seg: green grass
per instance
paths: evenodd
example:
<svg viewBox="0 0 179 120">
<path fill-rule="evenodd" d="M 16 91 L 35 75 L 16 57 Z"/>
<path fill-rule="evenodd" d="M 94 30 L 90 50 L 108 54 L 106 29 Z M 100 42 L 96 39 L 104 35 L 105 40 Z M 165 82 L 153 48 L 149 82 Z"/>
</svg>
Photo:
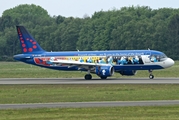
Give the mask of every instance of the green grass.
<svg viewBox="0 0 179 120">
<path fill-rule="evenodd" d="M 20 62 L 0 62 L 0 78 L 66 78 L 81 77 L 85 77 L 83 76 L 87 73 L 86 72 L 82 72 L 78 71 L 74 72 L 68 71 L 60 71 L 43 68 L 27 64 Z M 179 72 L 179 61 L 175 61 L 175 65 L 173 67 L 166 69 L 153 71 L 153 73 L 155 76 L 156 77 L 179 77 L 178 70 Z M 129 76 L 132 77 L 148 77 L 149 75 L 148 71 L 138 71 L 136 76 Z M 112 77 L 121 78 L 121 77 L 123 78 L 127 76 L 122 76 L 118 73 L 114 73 L 116 74 Z M 97 77 L 94 73 L 93 76 L 93 77 Z M 129 77 L 128 75 L 127 77 Z"/>
<path fill-rule="evenodd" d="M 116 85 L 112 84 L 114 85 L 0 85 L 0 104 L 17 103 L 39 103 L 60 102 L 73 102 L 94 101 L 133 101 L 154 100 L 178 100 L 179 98 L 179 85 L 171 84 L 162 85 L 158 84 L 154 85 L 128 85 L 130 84 L 125 85 L 119 84 L 120 85 Z"/>
<path fill-rule="evenodd" d="M 179 116 L 179 106 L 158 106 L 142 107 L 139 106 L 135 107 L 111 107 L 91 108 L 50 108 L 34 109 L 30 109 L 10 110 L 1 110 L 0 113 L 0 120 L 5 120 L 9 119 L 16 120 L 62 120 L 110 120 L 178 120 Z"/>
<path fill-rule="evenodd" d="M 179 85 L 170 84 L 162 85 L 157 84 L 153 85 L 130 85 L 120 84 L 118 85 L 0 85 L 0 104 L 23 103 L 65 102 L 95 101 L 129 101 L 152 100 L 179 100 Z M 94 120 L 127 120 L 165 120 L 175 120 L 179 118 L 179 105 L 175 106 L 156 106 L 142 107 L 138 106 L 134 107 L 110 107 L 88 108 L 46 108 L 36 109 L 0 110 L 0 120 L 12 119 L 17 120 L 32 120 L 53 120 L 74 120 L 78 119 L 83 120 L 87 119 Z M 82 77 L 87 73 L 83 72 L 71 72 L 59 71 L 51 70 L 30 65 L 18 62 L 0 62 L 0 78 L 65 78 Z M 155 77 L 179 77 L 178 70 L 179 72 L 179 61 L 176 61 L 176 64 L 172 67 L 167 69 L 154 71 Z M 148 71 L 138 71 L 137 75 L 131 77 L 148 77 Z M 121 78 L 125 77 L 115 73 L 114 77 Z M 92 76 L 97 77 L 96 74 Z"/>
</svg>

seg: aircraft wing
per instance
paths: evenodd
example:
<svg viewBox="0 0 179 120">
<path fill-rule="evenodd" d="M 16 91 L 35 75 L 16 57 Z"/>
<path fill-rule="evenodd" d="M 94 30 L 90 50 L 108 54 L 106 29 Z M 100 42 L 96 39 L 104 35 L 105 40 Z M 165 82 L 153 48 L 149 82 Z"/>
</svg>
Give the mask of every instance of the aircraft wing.
<svg viewBox="0 0 179 120">
<path fill-rule="evenodd" d="M 69 67 L 72 66 L 76 66 L 80 67 L 84 66 L 84 68 L 91 66 L 91 67 L 100 66 L 111 66 L 111 64 L 99 63 L 89 63 L 77 61 L 67 60 L 51 60 L 50 62 L 57 64 L 64 65 L 68 65 Z"/>
</svg>

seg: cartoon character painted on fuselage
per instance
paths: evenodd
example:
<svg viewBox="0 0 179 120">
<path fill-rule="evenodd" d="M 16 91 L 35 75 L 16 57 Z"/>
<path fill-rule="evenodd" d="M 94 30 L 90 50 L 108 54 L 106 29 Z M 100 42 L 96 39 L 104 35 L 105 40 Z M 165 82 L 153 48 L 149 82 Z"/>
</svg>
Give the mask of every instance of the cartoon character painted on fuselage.
<svg viewBox="0 0 179 120">
<path fill-rule="evenodd" d="M 83 58 L 81 56 L 78 61 L 80 62 L 84 62 Z"/>
<path fill-rule="evenodd" d="M 107 60 L 108 64 L 112 64 L 113 63 L 113 59 L 111 55 L 110 58 L 109 56 Z"/>
<path fill-rule="evenodd" d="M 91 57 L 88 57 L 87 62 L 88 63 L 92 63 L 93 61 Z"/>
<path fill-rule="evenodd" d="M 133 63 L 135 64 L 139 64 L 139 57 L 137 56 L 136 55 L 133 59 Z"/>
<path fill-rule="evenodd" d="M 50 62 L 55 60 L 55 57 L 51 57 L 50 60 L 46 61 L 46 64 L 51 65 L 56 65 L 52 62 Z"/>
<path fill-rule="evenodd" d="M 124 56 L 122 57 L 121 58 L 120 65 L 128 64 L 127 63 L 127 61 L 125 56 Z"/>
<path fill-rule="evenodd" d="M 155 56 L 152 56 L 151 58 L 151 62 L 158 62 L 158 61 Z"/>
<path fill-rule="evenodd" d="M 99 58 L 99 61 L 97 62 L 101 63 L 105 63 L 104 58 Z"/>
</svg>

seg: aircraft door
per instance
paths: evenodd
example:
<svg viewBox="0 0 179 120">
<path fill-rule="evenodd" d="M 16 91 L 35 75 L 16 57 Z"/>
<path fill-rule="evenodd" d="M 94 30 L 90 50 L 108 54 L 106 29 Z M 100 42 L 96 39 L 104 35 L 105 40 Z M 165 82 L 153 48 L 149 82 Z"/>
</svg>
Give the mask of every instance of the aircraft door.
<svg viewBox="0 0 179 120">
<path fill-rule="evenodd" d="M 145 63 L 150 63 L 151 62 L 150 59 L 150 55 L 145 55 Z"/>
<path fill-rule="evenodd" d="M 148 53 L 145 54 L 147 55 L 142 55 L 142 60 L 143 58 L 144 63 L 150 63 L 151 62 L 150 57 L 150 52 Z"/>
</svg>

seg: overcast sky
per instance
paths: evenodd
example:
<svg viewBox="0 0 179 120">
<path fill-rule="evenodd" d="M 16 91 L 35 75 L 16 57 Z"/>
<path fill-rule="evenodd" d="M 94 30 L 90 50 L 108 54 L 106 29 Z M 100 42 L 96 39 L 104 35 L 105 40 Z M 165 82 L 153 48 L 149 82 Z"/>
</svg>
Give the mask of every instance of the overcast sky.
<svg viewBox="0 0 179 120">
<path fill-rule="evenodd" d="M 12 8 L 21 4 L 33 4 L 41 6 L 43 8 L 48 11 L 48 12 L 51 16 L 56 15 L 56 16 L 59 15 L 67 17 L 73 16 L 74 17 L 79 17 L 81 18 L 86 14 L 90 16 L 96 11 L 97 12 L 101 10 L 105 11 L 110 10 L 114 8 L 119 9 L 122 7 L 127 6 L 127 7 L 130 6 L 134 5 L 135 6 L 139 5 L 142 6 L 149 6 L 153 9 L 163 8 L 164 7 L 175 8 L 179 8 L 179 0 L 0 0 L 0 16 L 2 16 L 3 11 Z"/>
</svg>

